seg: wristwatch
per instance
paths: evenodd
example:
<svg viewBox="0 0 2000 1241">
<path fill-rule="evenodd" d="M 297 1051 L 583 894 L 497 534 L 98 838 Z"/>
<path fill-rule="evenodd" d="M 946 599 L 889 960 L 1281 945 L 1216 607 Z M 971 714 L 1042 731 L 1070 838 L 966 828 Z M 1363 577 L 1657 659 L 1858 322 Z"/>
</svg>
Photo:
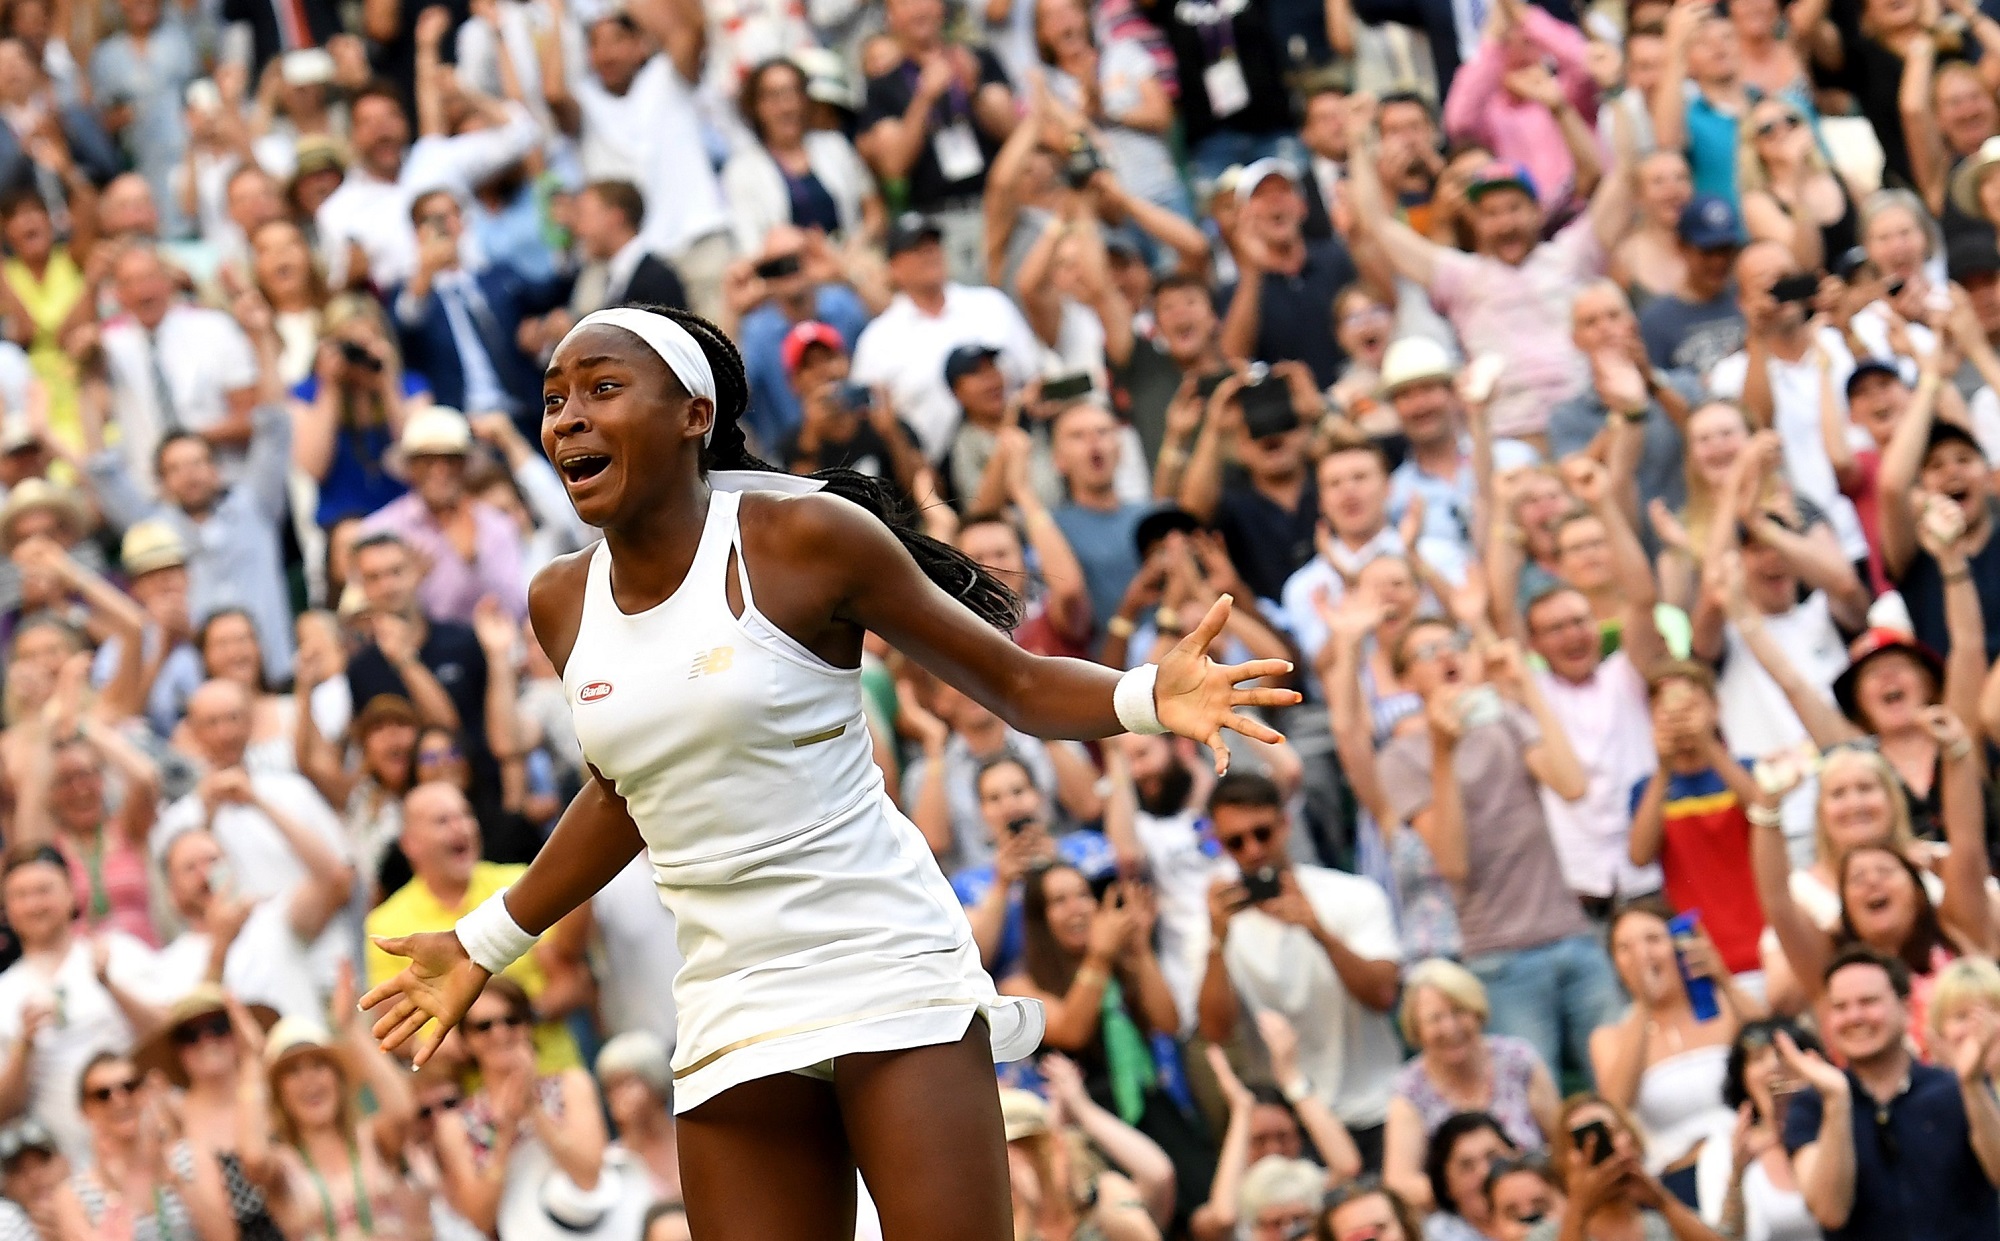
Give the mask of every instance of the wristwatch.
<svg viewBox="0 0 2000 1241">
<path fill-rule="evenodd" d="M 1310 1080 L 1302 1075 L 1280 1085 L 1280 1091 L 1285 1100 L 1295 1107 L 1314 1094 Z"/>
</svg>

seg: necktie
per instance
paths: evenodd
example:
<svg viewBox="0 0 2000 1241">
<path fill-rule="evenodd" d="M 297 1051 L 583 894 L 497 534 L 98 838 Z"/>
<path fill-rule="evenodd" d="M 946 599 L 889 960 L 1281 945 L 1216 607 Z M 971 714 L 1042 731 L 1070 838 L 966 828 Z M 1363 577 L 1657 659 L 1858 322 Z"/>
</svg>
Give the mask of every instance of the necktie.
<svg viewBox="0 0 2000 1241">
<path fill-rule="evenodd" d="M 163 430 L 177 430 L 184 424 L 178 414 L 171 383 L 163 365 L 163 357 L 157 332 L 148 332 L 147 336 L 148 358 Z"/>
</svg>

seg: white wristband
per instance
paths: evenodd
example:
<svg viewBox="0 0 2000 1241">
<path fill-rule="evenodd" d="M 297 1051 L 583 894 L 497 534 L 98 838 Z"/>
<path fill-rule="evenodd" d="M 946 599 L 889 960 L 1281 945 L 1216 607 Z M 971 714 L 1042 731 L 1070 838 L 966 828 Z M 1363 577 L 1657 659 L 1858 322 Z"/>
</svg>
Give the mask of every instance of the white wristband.
<svg viewBox="0 0 2000 1241">
<path fill-rule="evenodd" d="M 504 899 L 507 892 L 503 888 L 457 922 L 455 932 L 470 959 L 492 974 L 499 974 L 530 950 L 538 938 L 523 930 L 508 911 Z"/>
<path fill-rule="evenodd" d="M 1155 698 L 1155 684 L 1158 672 L 1157 664 L 1147 664 L 1124 672 L 1114 688 L 1114 712 L 1126 732 L 1142 735 L 1164 734 L 1168 731 L 1159 721 Z"/>
</svg>

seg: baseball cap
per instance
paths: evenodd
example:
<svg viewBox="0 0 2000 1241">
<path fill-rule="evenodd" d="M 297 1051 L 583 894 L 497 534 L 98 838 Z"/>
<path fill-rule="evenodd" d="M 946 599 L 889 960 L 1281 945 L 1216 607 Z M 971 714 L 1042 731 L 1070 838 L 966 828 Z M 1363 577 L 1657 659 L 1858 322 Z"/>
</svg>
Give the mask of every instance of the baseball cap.
<svg viewBox="0 0 2000 1241">
<path fill-rule="evenodd" d="M 1296 188 L 1299 181 L 1299 172 L 1289 161 L 1273 157 L 1264 157 L 1256 160 L 1243 168 L 1234 185 L 1234 192 L 1239 204 L 1247 203 L 1264 181 L 1272 177 L 1281 177 Z"/>
<path fill-rule="evenodd" d="M 919 212 L 907 212 L 896 219 L 887 237 L 886 252 L 890 258 L 912 249 L 927 241 L 936 241 L 942 239 L 942 229 L 933 219 Z"/>
<path fill-rule="evenodd" d="M 1155 545 L 1172 533 L 1189 533 L 1203 529 L 1200 520 L 1187 510 L 1176 505 L 1170 504 L 1156 509 L 1142 517 L 1134 529 L 1134 547 L 1142 561 Z"/>
<path fill-rule="evenodd" d="M 1737 210 L 1728 200 L 1714 195 L 1698 194 L 1684 207 L 1678 221 L 1677 232 L 1683 242 L 1698 249 L 1718 249 L 1726 247 L 1740 247 L 1746 244 L 1746 236 Z"/>
<path fill-rule="evenodd" d="M 1871 375 L 1890 375 L 1901 381 L 1904 375 L 1895 360 L 1876 357 L 1868 357 L 1857 360 L 1853 370 L 1845 382 L 1845 393 L 1851 398 L 1859 381 Z"/>
<path fill-rule="evenodd" d="M 1930 429 L 1924 451 L 1925 458 L 1938 447 L 1948 443 L 1960 443 L 1983 455 L 1983 450 L 1977 439 L 1970 430 L 1958 423 L 1939 418 L 1934 420 Z"/>
<path fill-rule="evenodd" d="M 1993 238 L 1983 232 L 1977 234 L 1957 237 L 1950 242 L 1947 249 L 1947 270 L 1950 281 L 1959 282 L 1977 276 L 2000 274 L 2000 246 L 1996 246 Z"/>
<path fill-rule="evenodd" d="M 999 356 L 1000 350 L 989 345 L 975 342 L 960 345 L 951 351 L 946 360 L 944 368 L 944 378 L 948 387 L 954 386 L 957 380 L 975 371 L 989 360 Z"/>
<path fill-rule="evenodd" d="M 780 350 L 783 367 L 788 376 L 795 373 L 807 348 L 817 345 L 845 355 L 847 348 L 845 341 L 836 329 L 823 322 L 808 320 L 794 325 L 783 339 Z"/>
<path fill-rule="evenodd" d="M 1498 189 L 1511 188 L 1523 191 L 1531 198 L 1538 198 L 1538 191 L 1532 176 L 1524 166 L 1518 162 L 1495 160 L 1482 165 L 1474 174 L 1466 190 L 1468 201 L 1475 201 L 1486 193 Z"/>
</svg>

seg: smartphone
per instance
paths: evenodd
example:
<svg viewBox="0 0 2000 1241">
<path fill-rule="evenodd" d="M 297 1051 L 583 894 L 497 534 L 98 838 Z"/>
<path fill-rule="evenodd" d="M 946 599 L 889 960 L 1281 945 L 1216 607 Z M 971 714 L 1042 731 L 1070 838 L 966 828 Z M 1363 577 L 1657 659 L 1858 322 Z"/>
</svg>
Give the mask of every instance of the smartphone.
<svg viewBox="0 0 2000 1241">
<path fill-rule="evenodd" d="M 1251 903 L 1257 904 L 1274 899 L 1281 893 L 1281 869 L 1268 866 L 1245 874 L 1243 878 L 1243 885 Z"/>
<path fill-rule="evenodd" d="M 777 257 L 757 264 L 754 268 L 754 274 L 761 279 L 768 280 L 778 279 L 794 275 L 801 269 L 802 261 L 799 255 L 791 254 Z"/>
<path fill-rule="evenodd" d="M 1689 999 L 1691 1010 L 1698 1021 L 1711 1021 L 1720 1015 L 1715 981 L 1708 977 L 1695 975 L 1690 971 L 1687 948 L 1696 941 L 1701 923 L 1699 909 L 1691 909 L 1678 915 L 1669 921 L 1668 928 L 1674 947 L 1677 965 Z"/>
<path fill-rule="evenodd" d="M 382 363 L 374 354 L 356 342 L 343 339 L 338 342 L 338 350 L 343 360 L 350 365 L 367 371 L 379 373 L 382 369 Z"/>
<path fill-rule="evenodd" d="M 1040 395 L 1043 401 L 1063 401 L 1077 399 L 1088 395 L 1094 388 L 1093 377 L 1087 372 L 1077 372 L 1043 379 Z"/>
<path fill-rule="evenodd" d="M 1456 704 L 1461 727 L 1468 730 L 1490 724 L 1498 723 L 1504 715 L 1504 706 L 1497 691 L 1490 686 L 1481 685 L 1470 688 L 1459 695 Z"/>
<path fill-rule="evenodd" d="M 1846 250 L 1833 264 L 1833 274 L 1845 283 L 1852 283 L 1858 273 L 1869 261 L 1865 248 L 1857 245 Z"/>
<path fill-rule="evenodd" d="M 842 382 L 836 391 L 835 399 L 843 409 L 853 413 L 865 413 L 873 406 L 874 394 L 867 386 L 851 382 Z"/>
<path fill-rule="evenodd" d="M 1300 424 L 1292 403 L 1289 383 L 1280 378 L 1267 376 L 1259 382 L 1243 387 L 1239 394 L 1247 434 L 1253 439 L 1285 434 L 1297 428 Z"/>
<path fill-rule="evenodd" d="M 1817 295 L 1819 279 L 1813 273 L 1799 273 L 1780 278 L 1771 288 L 1772 297 L 1779 302 L 1809 302 Z"/>
<path fill-rule="evenodd" d="M 1574 1147 L 1585 1154 L 1592 1165 L 1602 1164 L 1614 1155 L 1612 1134 L 1604 1121 L 1592 1121 L 1570 1130 L 1570 1136 Z"/>
</svg>

